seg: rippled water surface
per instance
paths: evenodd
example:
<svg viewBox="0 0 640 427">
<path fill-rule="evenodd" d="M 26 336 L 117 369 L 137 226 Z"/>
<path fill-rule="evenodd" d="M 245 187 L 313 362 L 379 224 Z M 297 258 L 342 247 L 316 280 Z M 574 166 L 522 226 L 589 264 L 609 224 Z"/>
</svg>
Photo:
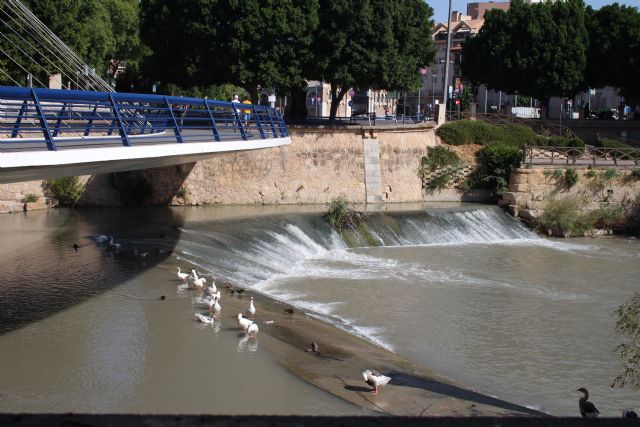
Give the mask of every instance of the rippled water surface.
<svg viewBox="0 0 640 427">
<path fill-rule="evenodd" d="M 347 413 L 359 411 L 289 376 L 264 353 L 223 330 L 206 334 L 191 321 L 191 299 L 179 293 L 166 270 L 181 263 L 193 264 L 218 278 L 224 278 L 311 311 L 315 315 L 484 392 L 557 415 L 577 415 L 577 387 L 587 387 L 603 415 L 619 416 L 619 408 L 638 406 L 639 392 L 608 388 L 621 366 L 614 349 L 623 338 L 613 332 L 615 308 L 638 290 L 640 247 L 637 240 L 617 239 L 548 240 L 534 235 L 496 208 L 477 204 L 453 207 L 418 207 L 414 211 L 369 213 L 366 220 L 370 236 L 380 244 L 374 247 L 350 238 L 349 245 L 327 227 L 320 215 L 292 207 L 270 212 L 240 208 L 202 208 L 33 213 L 22 220 L 0 218 L 2 234 L 11 233 L 16 250 L 0 249 L 0 297 L 4 335 L 0 336 L 0 357 L 10 362 L 0 368 L 4 410 L 50 411 L 73 395 L 78 404 L 63 410 L 126 412 L 142 408 L 154 412 L 192 412 L 229 407 L 233 413 L 243 413 L 235 393 L 251 398 L 248 413 L 287 413 L 286 403 L 295 398 L 301 413 Z M 249 391 L 241 385 L 221 394 L 214 384 L 233 380 L 233 369 L 265 378 Z M 86 237 L 102 234 L 116 234 L 123 247 L 118 253 L 99 246 Z M 271 394 L 274 402 L 257 399 L 266 383 L 292 392 Z M 231 365 L 225 371 L 208 369 L 207 359 L 223 357 Z M 39 228 L 44 236 L 41 240 L 15 239 L 21 229 L 25 235 Z M 76 252 L 69 246 L 74 240 L 87 245 Z M 161 303 L 156 299 L 159 292 L 172 297 Z M 41 388 L 43 375 L 50 387 Z"/>
</svg>

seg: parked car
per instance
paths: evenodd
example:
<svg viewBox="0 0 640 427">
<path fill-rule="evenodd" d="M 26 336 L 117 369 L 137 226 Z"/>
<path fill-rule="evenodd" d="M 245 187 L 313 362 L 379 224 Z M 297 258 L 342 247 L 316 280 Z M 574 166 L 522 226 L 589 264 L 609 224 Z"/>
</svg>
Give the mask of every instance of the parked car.
<svg viewBox="0 0 640 427">
<path fill-rule="evenodd" d="M 618 120 L 618 111 L 615 109 L 606 109 L 601 111 L 597 113 L 597 118 L 601 120 Z"/>
</svg>

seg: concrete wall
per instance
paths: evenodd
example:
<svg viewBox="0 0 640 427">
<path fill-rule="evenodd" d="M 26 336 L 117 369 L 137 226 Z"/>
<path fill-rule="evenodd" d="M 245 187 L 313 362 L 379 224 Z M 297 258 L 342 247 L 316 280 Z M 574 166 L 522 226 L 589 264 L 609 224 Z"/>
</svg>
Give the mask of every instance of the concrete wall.
<svg viewBox="0 0 640 427">
<path fill-rule="evenodd" d="M 635 177 L 632 170 L 616 169 L 620 176 L 614 179 L 608 180 L 602 178 L 607 169 L 576 169 L 578 176 L 578 182 L 572 187 L 568 189 L 564 177 L 565 169 L 558 169 L 563 175 L 557 179 L 553 173 L 556 169 L 539 167 L 530 169 L 519 168 L 514 171 L 511 176 L 508 189 L 509 191 L 503 194 L 500 204 L 508 209 L 515 216 L 530 224 L 535 224 L 542 214 L 550 199 L 555 198 L 559 199 L 572 197 L 581 199 L 583 212 L 598 209 L 604 201 L 617 206 L 640 195 L 640 178 Z"/>
</svg>

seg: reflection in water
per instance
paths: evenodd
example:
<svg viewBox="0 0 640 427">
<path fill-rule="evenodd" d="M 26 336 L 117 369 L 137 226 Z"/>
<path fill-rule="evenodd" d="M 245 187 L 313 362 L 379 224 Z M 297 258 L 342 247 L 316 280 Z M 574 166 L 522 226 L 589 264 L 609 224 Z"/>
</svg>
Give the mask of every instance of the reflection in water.
<svg viewBox="0 0 640 427">
<path fill-rule="evenodd" d="M 0 312 L 0 334 L 44 318 L 121 284 L 149 268 L 162 262 L 171 254 L 180 235 L 176 225 L 182 224 L 180 216 L 170 209 L 156 209 L 146 222 L 144 210 L 103 210 L 89 214 L 83 210 L 64 210 L 60 209 L 47 215 L 58 215 L 59 228 L 37 240 L 16 248 L 0 258 L 0 301 L 2 305 Z M 98 242 L 96 236 L 117 236 L 115 241 L 106 240 Z"/>
<path fill-rule="evenodd" d="M 238 352 L 241 353 L 245 352 L 254 353 L 258 350 L 258 341 L 257 337 L 248 335 L 243 333 L 241 337 L 238 342 Z"/>
</svg>

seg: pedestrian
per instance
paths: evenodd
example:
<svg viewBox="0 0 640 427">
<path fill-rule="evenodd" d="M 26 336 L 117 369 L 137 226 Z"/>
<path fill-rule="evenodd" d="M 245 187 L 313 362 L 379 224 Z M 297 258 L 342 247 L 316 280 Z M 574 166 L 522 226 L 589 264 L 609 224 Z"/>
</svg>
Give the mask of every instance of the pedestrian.
<svg viewBox="0 0 640 427">
<path fill-rule="evenodd" d="M 251 110 L 249 109 L 243 109 L 244 118 L 245 122 L 245 127 L 248 127 L 248 124 L 250 117 Z M 245 98 L 242 102 L 242 104 L 249 105 L 251 105 L 251 101 L 246 97 Z"/>
</svg>

